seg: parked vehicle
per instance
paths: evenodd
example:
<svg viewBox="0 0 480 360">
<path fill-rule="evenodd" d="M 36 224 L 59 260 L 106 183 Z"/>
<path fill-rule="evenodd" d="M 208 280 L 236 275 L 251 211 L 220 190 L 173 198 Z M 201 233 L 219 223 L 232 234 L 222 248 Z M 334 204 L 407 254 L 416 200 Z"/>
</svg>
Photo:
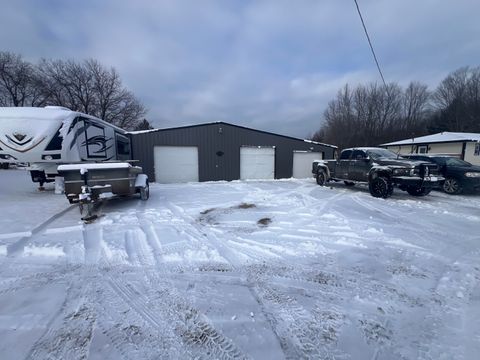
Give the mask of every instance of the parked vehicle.
<svg viewBox="0 0 480 360">
<path fill-rule="evenodd" d="M 344 181 L 346 185 L 352 186 L 356 183 L 368 183 L 371 196 L 386 198 L 392 195 L 395 185 L 400 189 L 405 191 L 414 196 L 425 196 L 435 187 L 439 187 L 443 182 L 444 178 L 438 175 L 438 167 L 430 162 L 412 160 L 403 158 L 389 150 L 381 148 L 350 148 L 342 151 L 339 160 L 317 160 L 312 163 L 312 173 L 319 185 L 323 185 L 329 181 Z"/>
<path fill-rule="evenodd" d="M 422 154 L 411 154 L 409 155 L 403 155 L 407 158 L 414 160 L 429 161 L 439 166 L 439 172 L 444 176 L 445 180 L 443 187 L 444 191 L 449 194 L 459 194 L 463 192 L 476 192 L 480 191 L 480 166 L 475 166 L 470 163 L 454 157 L 434 154 L 430 155 Z"/>
<path fill-rule="evenodd" d="M 47 182 L 53 182 L 57 172 L 57 166 L 61 164 L 84 161 L 131 160 L 130 139 L 127 132 L 100 119 L 62 107 L 48 106 L 44 108 L 24 107 L 0 107 L 0 162 L 5 163 L 16 163 L 21 162 L 28 163 L 32 181 L 37 182 L 42 186 Z"/>
<path fill-rule="evenodd" d="M 143 201 L 149 199 L 149 185 L 147 175 L 142 173 L 142 168 L 137 166 L 133 166 L 127 162 L 111 162 L 109 163 L 85 163 L 61 165 L 58 168 L 58 172 L 64 179 L 65 194 L 70 203 L 79 203 L 82 220 L 91 220 L 96 218 L 95 209 L 102 201 L 117 196 L 130 196 L 138 193 Z"/>
</svg>

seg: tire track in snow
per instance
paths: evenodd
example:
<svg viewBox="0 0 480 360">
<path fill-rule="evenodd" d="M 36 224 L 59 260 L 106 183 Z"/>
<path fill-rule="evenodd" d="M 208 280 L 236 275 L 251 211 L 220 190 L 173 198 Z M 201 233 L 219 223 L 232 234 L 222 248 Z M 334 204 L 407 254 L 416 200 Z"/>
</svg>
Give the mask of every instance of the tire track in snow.
<svg viewBox="0 0 480 360">
<path fill-rule="evenodd" d="M 315 318 L 315 314 L 306 310 L 303 306 L 299 305 L 296 299 L 288 295 L 282 293 L 278 288 L 271 286 L 268 278 L 264 279 L 258 273 L 253 272 L 254 279 L 250 279 L 251 284 L 255 284 L 251 288 L 262 308 L 276 335 L 287 358 L 295 359 L 298 358 L 333 359 L 347 358 L 346 355 L 335 349 L 336 334 L 334 338 L 335 329 L 333 330 L 320 321 Z M 337 323 L 337 327 L 341 326 Z"/>
<path fill-rule="evenodd" d="M 142 272 L 147 283 L 140 290 L 131 282 L 120 281 L 116 276 L 108 276 L 108 286 L 115 292 L 116 296 L 129 306 L 129 308 L 139 315 L 145 323 L 155 331 L 161 331 L 167 329 L 174 332 L 170 334 L 169 348 L 174 349 L 183 343 L 189 347 L 194 353 L 198 353 L 203 357 L 208 358 L 213 357 L 222 359 L 239 358 L 246 358 L 230 339 L 226 338 L 222 333 L 215 329 L 207 317 L 198 310 L 192 307 L 176 293 L 174 286 L 168 279 L 168 273 L 163 273 L 159 279 L 158 269 L 154 271 L 152 254 L 149 248 L 145 246 L 147 236 L 139 226 L 134 230 L 130 230 L 125 234 L 126 240 L 126 246 L 130 248 L 128 252 L 133 264 L 138 265 L 134 268 Z"/>
<path fill-rule="evenodd" d="M 96 318 L 96 314 L 92 305 L 94 303 L 92 294 L 91 277 L 87 272 L 79 276 L 74 273 L 70 274 L 70 281 L 67 290 L 65 300 L 59 310 L 53 317 L 47 325 L 46 330 L 34 344 L 27 355 L 26 359 L 68 359 L 66 358 L 85 359 L 88 357 L 89 349 L 93 334 Z"/>
<path fill-rule="evenodd" d="M 33 237 L 37 235 L 43 231 L 51 224 L 60 218 L 73 209 L 77 205 L 70 205 L 70 206 L 58 212 L 50 217 L 46 220 L 29 231 L 31 235 L 23 237 L 17 241 L 7 246 L 7 255 L 11 257 L 15 256 L 22 252 L 25 246 Z"/>
<path fill-rule="evenodd" d="M 428 313 L 424 319 L 424 323 L 431 325 L 418 335 L 423 345 L 418 351 L 419 358 L 440 358 L 445 352 L 444 344 L 450 344 L 451 357 L 459 356 L 466 357 L 465 349 L 471 354 L 477 354 L 480 349 L 480 331 L 478 325 L 480 318 L 478 307 L 480 303 L 480 269 L 478 265 L 479 251 L 469 251 L 451 260 L 438 280 L 434 288 L 434 293 L 439 295 L 441 301 L 430 307 Z M 473 333 L 466 339 L 459 336 L 459 329 L 469 327 Z M 472 302 L 476 304 L 472 307 Z"/>
</svg>

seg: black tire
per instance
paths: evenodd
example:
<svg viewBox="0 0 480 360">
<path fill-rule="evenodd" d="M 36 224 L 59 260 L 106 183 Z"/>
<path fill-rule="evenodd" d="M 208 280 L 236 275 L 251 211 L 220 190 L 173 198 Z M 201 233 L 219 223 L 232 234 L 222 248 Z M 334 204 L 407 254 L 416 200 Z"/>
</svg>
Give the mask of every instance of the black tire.
<svg viewBox="0 0 480 360">
<path fill-rule="evenodd" d="M 389 197 L 393 195 L 394 190 L 394 186 L 390 181 L 388 184 L 388 195 Z"/>
<path fill-rule="evenodd" d="M 353 186 L 356 184 L 354 182 L 348 181 L 344 181 L 344 184 L 347 186 Z"/>
<path fill-rule="evenodd" d="M 318 170 L 316 177 L 316 181 L 318 185 L 323 186 L 326 184 L 327 180 L 327 176 L 325 171 L 323 170 Z"/>
<path fill-rule="evenodd" d="M 145 186 L 141 188 L 140 189 L 140 197 L 142 201 L 145 201 L 149 199 L 149 184 L 147 179 Z"/>
<path fill-rule="evenodd" d="M 456 195 L 461 193 L 462 192 L 462 188 L 460 183 L 458 179 L 454 178 L 446 178 L 443 187 L 444 192 L 452 195 Z"/>
<path fill-rule="evenodd" d="M 387 178 L 383 177 L 377 177 L 369 181 L 369 190 L 371 194 L 373 197 L 382 198 L 388 198 L 391 194 L 390 188 L 392 186 L 390 182 Z"/>
<path fill-rule="evenodd" d="M 424 196 L 428 195 L 431 191 L 431 189 L 430 188 L 420 187 L 416 187 L 410 186 L 409 188 L 408 186 L 406 190 L 410 195 L 415 196 Z"/>
</svg>

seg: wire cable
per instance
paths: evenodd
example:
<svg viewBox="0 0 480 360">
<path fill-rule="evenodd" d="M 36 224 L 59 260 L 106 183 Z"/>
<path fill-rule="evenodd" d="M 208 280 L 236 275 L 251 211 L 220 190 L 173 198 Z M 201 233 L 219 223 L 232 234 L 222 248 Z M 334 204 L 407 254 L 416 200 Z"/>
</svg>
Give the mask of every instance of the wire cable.
<svg viewBox="0 0 480 360">
<path fill-rule="evenodd" d="M 378 70 L 383 83 L 385 86 L 385 88 L 389 88 L 387 86 L 382 72 L 375 52 L 369 35 L 362 15 L 358 4 L 357 0 L 354 0 L 363 28 L 369 44 L 372 53 Z"/>
</svg>

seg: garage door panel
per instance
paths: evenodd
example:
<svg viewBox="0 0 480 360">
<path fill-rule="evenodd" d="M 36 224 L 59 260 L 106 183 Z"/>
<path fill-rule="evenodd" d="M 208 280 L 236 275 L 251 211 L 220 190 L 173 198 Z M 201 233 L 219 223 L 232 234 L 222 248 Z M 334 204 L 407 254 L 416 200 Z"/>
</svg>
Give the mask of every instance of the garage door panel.
<svg viewBox="0 0 480 360">
<path fill-rule="evenodd" d="M 274 179 L 275 171 L 275 149 L 272 147 L 240 147 L 240 179 Z"/>
<path fill-rule="evenodd" d="M 310 178 L 312 175 L 311 171 L 312 167 L 313 160 L 318 160 L 323 158 L 323 154 L 320 152 L 312 152 L 294 151 L 293 156 L 293 167 L 292 176 L 295 178 Z"/>
<path fill-rule="evenodd" d="M 192 182 L 199 181 L 198 160 L 198 147 L 182 146 L 155 146 L 154 151 L 155 181 L 159 183 L 173 183 Z"/>
</svg>

